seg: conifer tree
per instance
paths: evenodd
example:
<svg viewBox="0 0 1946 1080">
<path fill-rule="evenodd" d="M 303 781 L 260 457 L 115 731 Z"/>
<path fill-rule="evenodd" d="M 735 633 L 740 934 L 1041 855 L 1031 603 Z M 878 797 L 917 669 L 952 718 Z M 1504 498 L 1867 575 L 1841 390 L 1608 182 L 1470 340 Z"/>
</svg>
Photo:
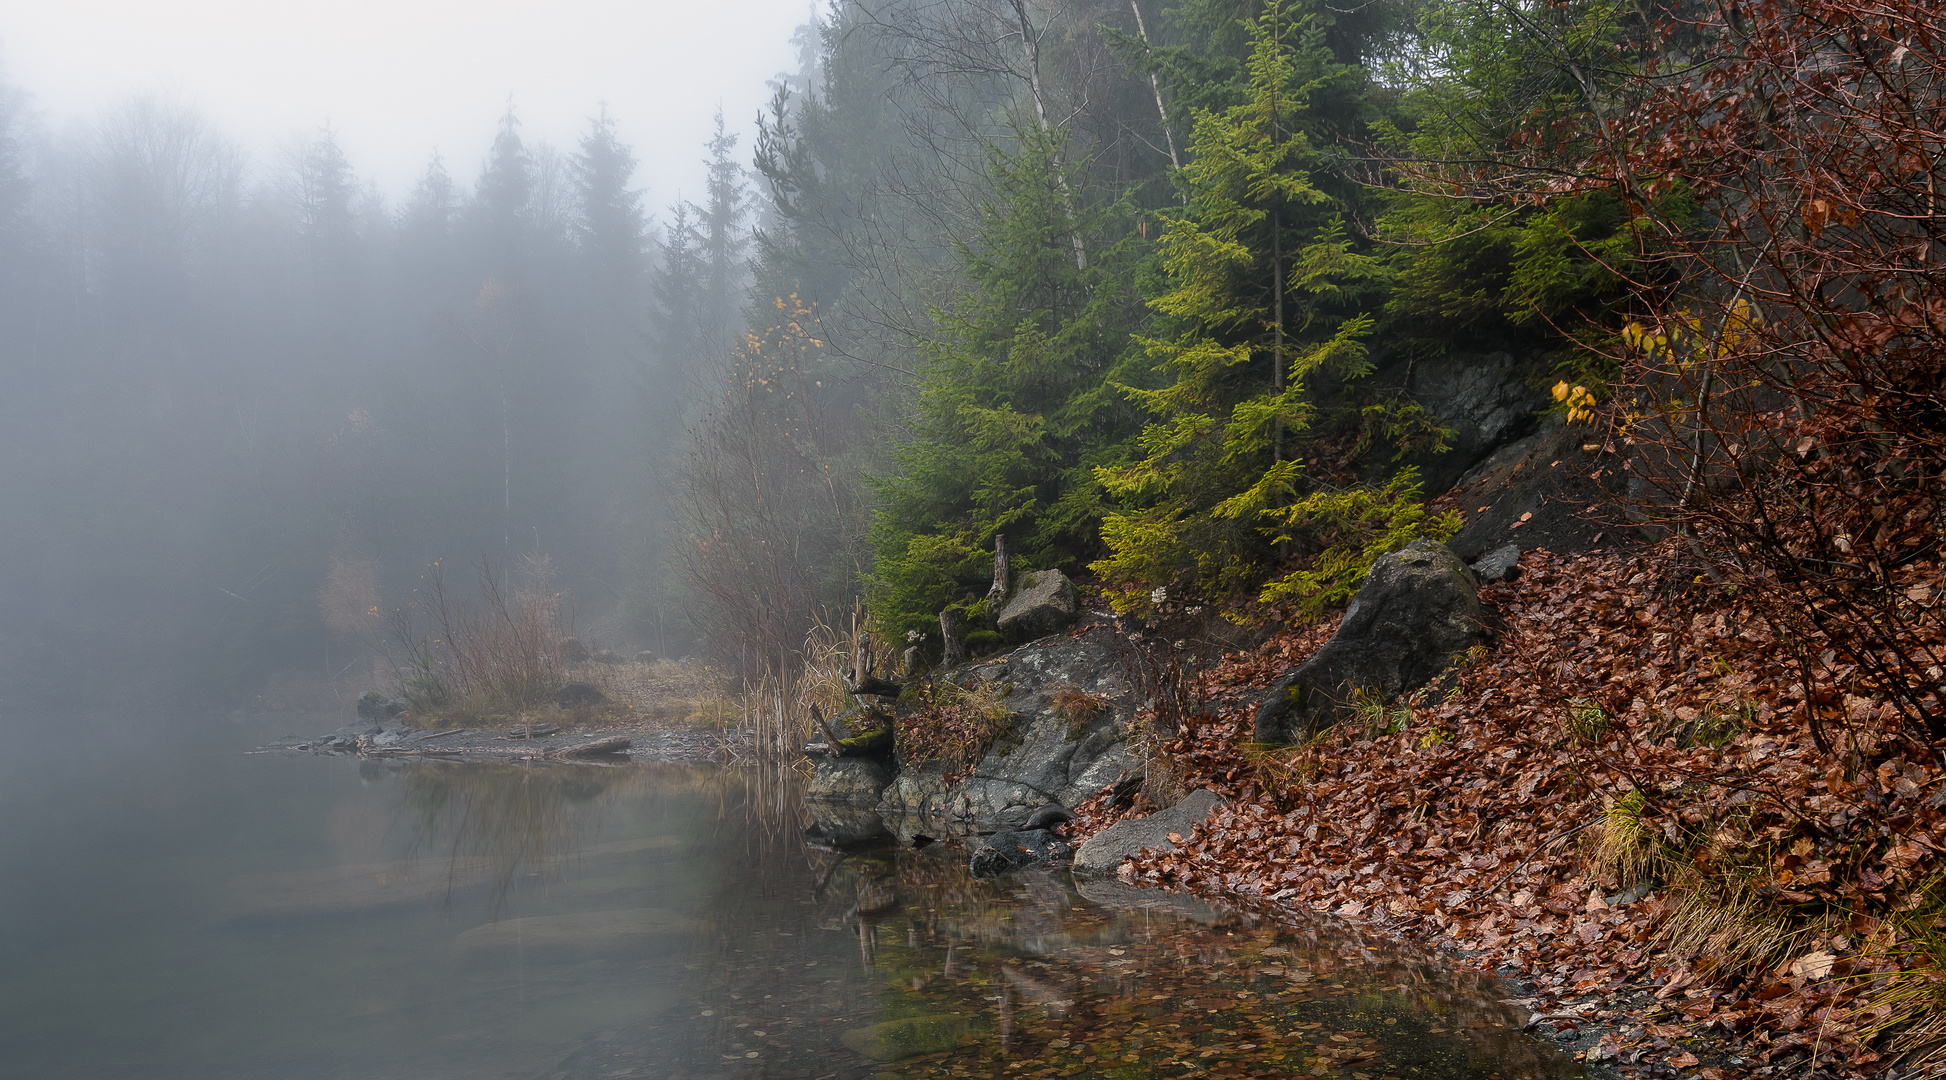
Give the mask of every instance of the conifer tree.
<svg viewBox="0 0 1946 1080">
<path fill-rule="evenodd" d="M 1247 601 L 1302 597 L 1316 605 L 1347 594 L 1377 555 L 1409 538 L 1426 524 L 1409 471 L 1378 490 L 1332 485 L 1305 460 L 1338 418 L 1343 386 L 1369 373 L 1370 306 L 1383 294 L 1384 267 L 1349 238 L 1340 204 L 1317 185 L 1313 173 L 1326 153 L 1305 129 L 1315 98 L 1343 95 L 1365 75 L 1334 57 L 1326 42 L 1327 15 L 1292 18 L 1281 0 L 1272 0 L 1252 26 L 1247 95 L 1238 105 L 1197 114 L 1189 162 L 1179 176 L 1188 204 L 1172 216 L 1161 242 L 1166 286 L 1150 303 L 1159 320 L 1142 344 L 1166 384 L 1125 391 L 1153 415 L 1132 462 L 1096 470 L 1107 491 L 1129 508 L 1107 515 L 1102 532 L 1111 554 L 1093 565 L 1122 608 L 1144 609 L 1156 587 L 1191 583 L 1235 615 Z"/>
<path fill-rule="evenodd" d="M 603 292 L 631 292 L 644 270 L 645 225 L 640 193 L 628 186 L 638 164 L 632 150 L 619 139 L 604 104 L 582 139 L 572 164 L 578 208 L 572 230 L 576 243 Z"/>
<path fill-rule="evenodd" d="M 989 152 L 995 194 L 983 209 L 979 235 L 960 252 L 970 286 L 957 306 L 933 311 L 934 336 L 926 342 L 918 382 L 918 414 L 895 457 L 900 473 L 876 482 L 881 505 L 874 528 L 876 617 L 890 632 L 926 631 L 944 606 L 984 591 L 995 534 L 1006 534 L 1017 569 L 1078 565 L 1099 550 L 1100 490 L 1094 467 L 1120 460 L 1140 418 L 1112 387 L 1113 379 L 1136 377 L 1128 337 L 1142 311 L 1127 295 L 1132 268 L 1131 209 L 1120 203 L 1071 214 L 1073 183 L 1065 183 L 1053 138 L 1033 127 L 1018 130 L 1019 153 Z M 1079 268 L 1069 241 L 1082 228 L 1093 258 Z M 1104 246 L 1099 236 L 1126 238 Z"/>
</svg>

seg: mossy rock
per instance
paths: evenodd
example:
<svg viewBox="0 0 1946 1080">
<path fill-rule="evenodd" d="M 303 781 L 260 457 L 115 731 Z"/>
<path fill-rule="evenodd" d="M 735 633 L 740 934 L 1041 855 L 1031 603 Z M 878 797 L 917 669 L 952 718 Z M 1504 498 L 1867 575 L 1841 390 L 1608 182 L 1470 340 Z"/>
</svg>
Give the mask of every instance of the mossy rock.
<svg viewBox="0 0 1946 1080">
<path fill-rule="evenodd" d="M 839 1040 L 849 1049 L 873 1060 L 889 1062 L 911 1057 L 953 1050 L 974 1040 L 971 1024 L 966 1017 L 950 1014 L 935 1014 L 888 1021 L 867 1027 L 844 1031 Z"/>
</svg>

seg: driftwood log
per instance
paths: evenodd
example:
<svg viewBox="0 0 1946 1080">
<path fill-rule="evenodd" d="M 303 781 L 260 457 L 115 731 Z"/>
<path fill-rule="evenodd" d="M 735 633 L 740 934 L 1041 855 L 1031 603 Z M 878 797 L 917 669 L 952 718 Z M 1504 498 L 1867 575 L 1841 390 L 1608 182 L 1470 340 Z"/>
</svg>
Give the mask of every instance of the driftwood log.
<svg viewBox="0 0 1946 1080">
<path fill-rule="evenodd" d="M 584 743 L 548 749 L 545 756 L 557 759 L 580 759 L 600 757 L 624 752 L 631 746 L 631 740 L 625 736 L 610 736 L 588 741 Z"/>
</svg>

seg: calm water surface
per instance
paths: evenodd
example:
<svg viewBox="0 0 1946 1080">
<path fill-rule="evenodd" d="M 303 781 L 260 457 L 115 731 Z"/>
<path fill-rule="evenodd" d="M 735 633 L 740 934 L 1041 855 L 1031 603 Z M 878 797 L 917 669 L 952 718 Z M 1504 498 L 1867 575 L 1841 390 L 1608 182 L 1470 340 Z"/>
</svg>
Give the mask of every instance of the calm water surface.
<svg viewBox="0 0 1946 1080">
<path fill-rule="evenodd" d="M 47 1078 L 864 1078 L 972 1076 L 1329 1076 L 1360 1080 L 1572 1076 L 1565 1062 L 1541 1042 L 1508 1033 L 1501 986 L 1448 975 L 1414 957 L 1322 927 L 1282 926 L 1179 898 L 1044 871 L 976 881 L 955 846 L 832 849 L 804 838 L 815 817 L 788 787 L 750 770 L 671 764 L 550 768 L 243 753 L 291 725 L 134 718 L 35 725 L 0 773 L 0 1076 Z"/>
</svg>

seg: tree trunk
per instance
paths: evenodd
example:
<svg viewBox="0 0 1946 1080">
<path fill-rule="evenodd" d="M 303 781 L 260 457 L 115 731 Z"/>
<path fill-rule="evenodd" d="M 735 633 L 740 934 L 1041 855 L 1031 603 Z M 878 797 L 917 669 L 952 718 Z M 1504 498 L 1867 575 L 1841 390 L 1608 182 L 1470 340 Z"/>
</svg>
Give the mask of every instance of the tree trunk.
<svg viewBox="0 0 1946 1080">
<path fill-rule="evenodd" d="M 950 608 L 940 612 L 940 622 L 943 645 L 942 662 L 945 667 L 952 667 L 964 663 L 969 657 L 961 638 L 965 627 L 964 613 L 958 609 Z"/>
<path fill-rule="evenodd" d="M 1054 131 L 1045 105 L 1039 60 L 1038 41 L 1026 12 L 1025 0 L 1010 0 L 1017 22 L 1029 63 L 1029 84 L 1035 107 L 1038 126 L 1042 133 L 1052 139 Z M 1077 270 L 1086 270 L 1088 264 L 1084 243 L 1079 231 L 1077 215 L 1074 206 L 1074 198 L 1063 169 L 1064 157 L 1057 149 L 1054 156 L 1056 179 L 1062 195 L 1064 212 L 1069 226 L 1071 244 Z"/>
<path fill-rule="evenodd" d="M 1151 70 L 1149 77 L 1168 151 L 1173 168 L 1179 171 L 1181 166 L 1167 111 L 1156 74 Z M 1130 0 L 1130 4 L 1135 20 L 1139 35 L 1145 45 L 1150 44 L 1138 0 Z"/>
<path fill-rule="evenodd" d="M 1010 591 L 1010 564 L 1003 534 L 996 534 L 993 576 L 992 584 L 987 595 L 989 621 L 997 622 L 1001 608 L 1005 603 Z"/>
</svg>

